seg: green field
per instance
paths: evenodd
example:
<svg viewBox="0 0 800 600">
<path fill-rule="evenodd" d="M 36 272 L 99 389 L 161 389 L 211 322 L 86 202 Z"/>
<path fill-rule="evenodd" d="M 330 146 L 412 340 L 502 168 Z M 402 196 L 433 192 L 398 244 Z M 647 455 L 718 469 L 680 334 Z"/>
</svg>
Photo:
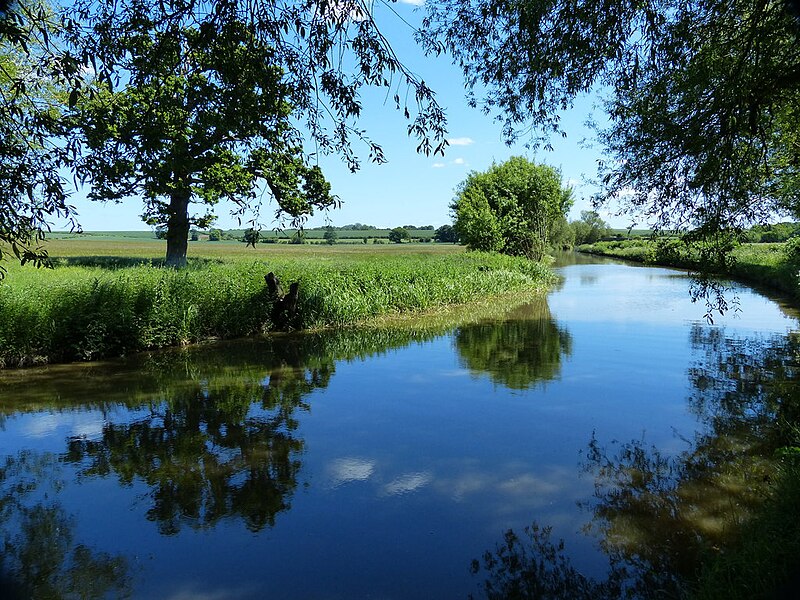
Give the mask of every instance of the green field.
<svg viewBox="0 0 800 600">
<path fill-rule="evenodd" d="M 82 240 L 135 241 L 158 240 L 153 231 L 87 231 L 82 233 L 70 232 L 54 232 L 46 234 L 49 240 Z M 354 230 L 337 230 L 337 244 L 363 244 L 365 238 L 368 244 L 377 243 L 387 243 L 391 229 L 364 229 Z M 261 239 L 263 243 L 275 242 L 288 244 L 297 233 L 297 229 L 286 229 L 281 231 L 271 230 L 264 230 L 260 232 Z M 412 240 L 423 242 L 432 241 L 435 231 L 430 229 L 408 229 L 409 235 Z M 325 229 L 303 229 L 303 235 L 307 243 L 325 243 L 324 237 Z M 223 231 L 224 238 L 221 243 L 241 243 L 246 230 L 240 229 Z M 190 242 L 190 244 L 203 244 L 208 242 L 208 232 L 198 232 L 198 240 Z"/>
<path fill-rule="evenodd" d="M 459 246 L 439 244 L 340 245 L 297 245 L 259 244 L 255 249 L 240 243 L 209 242 L 190 244 L 188 268 L 177 270 L 161 267 L 166 242 L 153 239 L 80 239 L 48 241 L 52 270 L 8 263 L 8 275 L 0 285 L 0 367 L 112 357 L 153 348 L 188 344 L 208 339 L 229 338 L 258 334 L 277 329 L 271 313 L 276 300 L 267 293 L 264 276 L 273 271 L 286 289 L 291 281 L 300 283 L 298 309 L 288 326 L 294 330 L 345 326 L 386 315 L 424 311 L 466 303 L 501 294 L 541 292 L 553 279 L 552 273 L 542 265 L 520 258 L 466 251 Z"/>
</svg>

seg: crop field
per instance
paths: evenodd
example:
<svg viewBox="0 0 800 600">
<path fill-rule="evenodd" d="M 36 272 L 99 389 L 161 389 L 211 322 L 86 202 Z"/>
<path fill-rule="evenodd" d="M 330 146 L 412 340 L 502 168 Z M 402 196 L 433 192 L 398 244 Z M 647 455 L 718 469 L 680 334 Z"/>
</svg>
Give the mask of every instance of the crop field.
<svg viewBox="0 0 800 600">
<path fill-rule="evenodd" d="M 463 253 L 466 248 L 453 244 L 411 243 L 393 244 L 257 244 L 255 248 L 239 241 L 198 241 L 189 243 L 187 258 L 222 259 L 241 258 L 267 261 L 271 257 L 288 257 L 324 259 L 335 257 L 348 257 L 366 259 L 384 257 L 388 255 L 443 255 Z M 48 240 L 46 247 L 51 257 L 55 259 L 69 257 L 125 257 L 133 259 L 160 259 L 165 255 L 166 242 L 149 237 L 84 237 L 53 239 Z"/>
<path fill-rule="evenodd" d="M 0 367 L 114 357 L 151 348 L 181 345 L 209 339 L 232 338 L 269 332 L 278 328 L 271 313 L 277 299 L 269 296 L 263 276 L 274 271 L 286 290 L 291 282 L 299 283 L 298 309 L 288 326 L 291 330 L 344 326 L 387 315 L 431 310 L 511 293 L 538 293 L 553 281 L 553 275 L 545 266 L 520 258 L 466 251 L 459 246 L 438 244 L 344 245 L 295 245 L 259 244 L 255 249 L 242 243 L 210 242 L 190 243 L 188 268 L 177 270 L 161 267 L 166 242 L 157 240 L 96 240 L 75 239 L 48 241 L 53 269 L 40 269 L 8 263 L 8 275 L 0 285 Z"/>
</svg>

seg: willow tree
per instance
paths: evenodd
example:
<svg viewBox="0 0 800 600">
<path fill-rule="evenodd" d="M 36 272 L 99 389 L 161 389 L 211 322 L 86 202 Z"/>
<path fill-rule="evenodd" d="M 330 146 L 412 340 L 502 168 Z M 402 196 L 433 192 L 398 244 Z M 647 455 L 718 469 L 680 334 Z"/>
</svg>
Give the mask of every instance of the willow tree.
<svg viewBox="0 0 800 600">
<path fill-rule="evenodd" d="M 776 210 L 787 209 L 800 214 L 800 139 L 797 125 L 800 114 L 800 12 L 797 0 L 650 0 L 630 3 L 617 0 L 439 0 L 427 4 L 429 12 L 423 37 L 432 52 L 450 51 L 463 69 L 473 93 L 473 102 L 501 119 L 509 139 L 528 128 L 535 132 L 534 141 L 541 142 L 554 133 L 563 133 L 558 114 L 579 96 L 596 88 L 604 96 L 609 125 L 600 128 L 599 138 L 609 153 L 600 170 L 604 200 L 623 199 L 625 208 L 645 216 L 654 227 L 691 229 L 706 236 L 763 219 Z"/>
</svg>

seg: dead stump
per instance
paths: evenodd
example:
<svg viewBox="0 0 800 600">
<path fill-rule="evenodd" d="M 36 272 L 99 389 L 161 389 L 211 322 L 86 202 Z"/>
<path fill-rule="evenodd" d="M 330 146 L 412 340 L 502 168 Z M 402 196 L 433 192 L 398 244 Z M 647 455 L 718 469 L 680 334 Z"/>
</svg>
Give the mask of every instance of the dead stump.
<svg viewBox="0 0 800 600">
<path fill-rule="evenodd" d="M 299 282 L 294 282 L 290 284 L 288 293 L 284 293 L 283 289 L 278 279 L 273 272 L 269 272 L 265 277 L 268 295 L 272 302 L 271 318 L 274 328 L 284 330 L 290 328 L 296 320 L 299 289 Z"/>
</svg>

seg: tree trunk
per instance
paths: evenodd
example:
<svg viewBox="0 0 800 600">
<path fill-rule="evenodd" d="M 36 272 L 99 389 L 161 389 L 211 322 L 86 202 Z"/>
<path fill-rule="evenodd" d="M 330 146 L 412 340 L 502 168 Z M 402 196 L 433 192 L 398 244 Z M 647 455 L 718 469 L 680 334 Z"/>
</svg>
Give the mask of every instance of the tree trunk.
<svg viewBox="0 0 800 600">
<path fill-rule="evenodd" d="M 186 266 L 187 262 L 188 237 L 190 225 L 188 211 L 190 196 L 189 191 L 173 191 L 169 206 L 169 216 L 167 222 L 167 247 L 165 264 L 172 267 L 181 268 Z"/>
</svg>

